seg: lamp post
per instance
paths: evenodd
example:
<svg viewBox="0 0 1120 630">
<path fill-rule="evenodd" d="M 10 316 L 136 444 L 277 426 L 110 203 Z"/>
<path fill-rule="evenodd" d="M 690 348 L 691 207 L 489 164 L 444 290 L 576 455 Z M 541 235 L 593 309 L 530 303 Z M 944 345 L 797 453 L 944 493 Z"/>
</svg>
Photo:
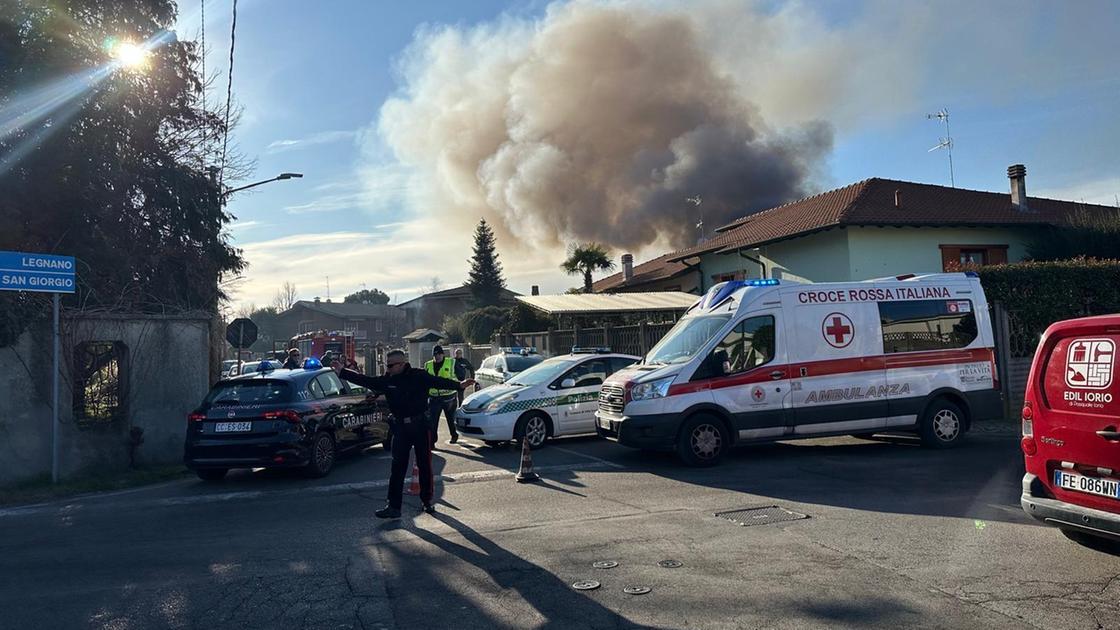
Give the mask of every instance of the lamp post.
<svg viewBox="0 0 1120 630">
<path fill-rule="evenodd" d="M 284 172 L 275 177 L 228 190 L 221 194 L 225 197 L 227 197 L 233 193 L 241 191 L 268 183 L 275 181 L 277 181 L 303 177 L 303 173 Z"/>
</svg>

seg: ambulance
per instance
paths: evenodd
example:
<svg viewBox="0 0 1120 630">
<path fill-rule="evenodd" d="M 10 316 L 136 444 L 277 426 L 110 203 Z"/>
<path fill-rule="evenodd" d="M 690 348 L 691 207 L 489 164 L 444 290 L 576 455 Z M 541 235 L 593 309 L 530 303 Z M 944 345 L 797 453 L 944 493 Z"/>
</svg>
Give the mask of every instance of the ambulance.
<svg viewBox="0 0 1120 630">
<path fill-rule="evenodd" d="M 595 428 L 600 436 L 637 449 L 674 450 L 687 465 L 702 466 L 717 464 L 732 446 L 755 442 L 851 434 L 868 435 L 883 431 L 913 431 L 927 447 L 943 448 L 958 445 L 973 421 L 1002 416 L 1002 402 L 996 374 L 993 336 L 986 298 L 975 272 L 902 276 L 850 283 L 803 283 L 772 279 L 723 282 L 711 288 L 637 365 L 612 375 L 601 388 Z"/>
</svg>

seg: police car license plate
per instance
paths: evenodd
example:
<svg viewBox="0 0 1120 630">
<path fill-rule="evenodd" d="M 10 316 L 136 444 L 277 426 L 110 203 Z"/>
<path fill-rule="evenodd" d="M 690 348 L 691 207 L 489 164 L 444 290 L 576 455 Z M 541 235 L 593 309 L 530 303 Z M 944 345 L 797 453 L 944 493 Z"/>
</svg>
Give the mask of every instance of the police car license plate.
<svg viewBox="0 0 1120 630">
<path fill-rule="evenodd" d="M 252 421 L 244 421 L 242 422 L 220 422 L 215 424 L 215 433 L 240 432 L 252 431 Z"/>
<path fill-rule="evenodd" d="M 1055 480 L 1055 485 L 1062 488 L 1116 499 L 1120 498 L 1120 481 L 1085 476 L 1060 470 L 1054 472 Z"/>
</svg>

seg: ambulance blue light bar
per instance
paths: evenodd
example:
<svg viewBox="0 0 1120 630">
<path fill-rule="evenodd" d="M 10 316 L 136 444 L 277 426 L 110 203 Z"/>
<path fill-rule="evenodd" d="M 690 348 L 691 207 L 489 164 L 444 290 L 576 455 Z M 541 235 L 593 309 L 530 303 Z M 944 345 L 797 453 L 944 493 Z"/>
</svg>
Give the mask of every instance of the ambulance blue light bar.
<svg viewBox="0 0 1120 630">
<path fill-rule="evenodd" d="M 778 279 L 771 278 L 767 279 L 754 279 L 746 281 L 746 286 L 776 286 L 780 284 L 780 282 Z"/>
</svg>

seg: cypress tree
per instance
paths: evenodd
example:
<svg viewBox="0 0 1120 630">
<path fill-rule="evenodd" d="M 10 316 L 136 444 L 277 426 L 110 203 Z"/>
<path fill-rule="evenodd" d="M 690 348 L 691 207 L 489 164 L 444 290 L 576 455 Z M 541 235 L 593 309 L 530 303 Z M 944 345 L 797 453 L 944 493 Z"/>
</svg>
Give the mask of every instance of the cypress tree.
<svg viewBox="0 0 1120 630">
<path fill-rule="evenodd" d="M 466 285 L 471 291 L 473 303 L 476 308 L 499 305 L 502 291 L 505 287 L 505 282 L 502 276 L 502 269 L 495 248 L 495 240 L 493 231 L 483 218 L 476 227 L 469 279 Z"/>
</svg>

